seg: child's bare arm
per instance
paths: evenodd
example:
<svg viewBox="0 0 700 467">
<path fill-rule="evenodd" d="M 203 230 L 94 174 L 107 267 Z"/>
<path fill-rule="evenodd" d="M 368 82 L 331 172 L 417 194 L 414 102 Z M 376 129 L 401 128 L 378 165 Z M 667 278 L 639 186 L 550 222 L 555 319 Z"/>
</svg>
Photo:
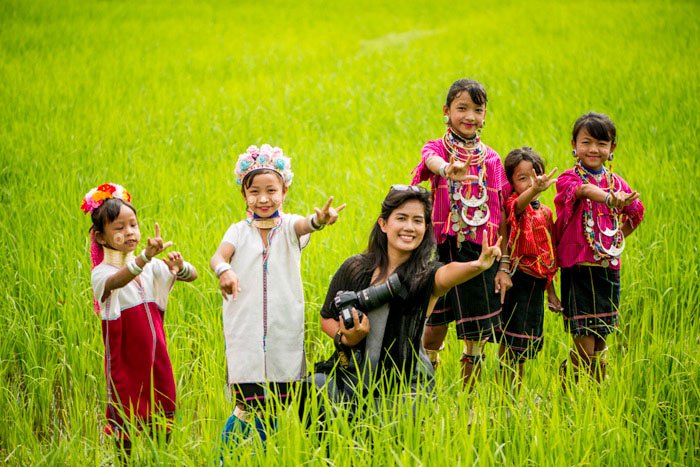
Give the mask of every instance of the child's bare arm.
<svg viewBox="0 0 700 467">
<path fill-rule="evenodd" d="M 220 288 L 223 298 L 227 299 L 230 294 L 235 301 L 240 290 L 239 281 L 237 276 L 231 269 L 230 262 L 235 252 L 235 247 L 231 244 L 227 242 L 222 242 L 213 256 L 210 261 L 210 267 L 220 280 Z"/>
<path fill-rule="evenodd" d="M 296 221 L 294 225 L 295 232 L 298 237 L 314 232 L 323 228 L 327 225 L 332 225 L 338 220 L 339 214 L 346 206 L 345 202 L 337 208 L 330 207 L 335 197 L 330 196 L 324 206 L 321 209 L 314 207 L 315 213 L 308 217 Z"/>
<path fill-rule="evenodd" d="M 531 185 L 530 187 L 518 196 L 515 205 L 516 214 L 520 214 L 525 210 L 527 206 L 536 196 L 544 191 L 557 182 L 556 178 L 552 178 L 558 169 L 556 167 L 548 174 L 538 176 L 533 168 L 530 175 Z"/>
</svg>

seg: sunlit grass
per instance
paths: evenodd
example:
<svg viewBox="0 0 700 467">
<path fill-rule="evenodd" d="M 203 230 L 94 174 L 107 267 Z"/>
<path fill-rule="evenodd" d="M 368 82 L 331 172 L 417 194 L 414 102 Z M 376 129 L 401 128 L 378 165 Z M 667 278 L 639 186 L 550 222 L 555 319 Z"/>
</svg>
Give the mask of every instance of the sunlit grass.
<svg viewBox="0 0 700 467">
<path fill-rule="evenodd" d="M 240 447 L 242 463 L 439 465 L 447 463 L 692 465 L 700 458 L 699 322 L 698 199 L 698 5 L 693 2 L 469 2 L 280 2 L 188 5 L 153 2 L 9 2 L 0 3 L 0 215 L 0 462 L 12 465 L 98 465 L 117 461 L 112 444 L 100 442 L 105 395 L 99 322 L 92 312 L 87 241 L 88 219 L 78 210 L 82 196 L 93 186 L 110 180 L 130 189 L 146 235 L 158 221 L 165 235 L 201 272 L 194 284 L 178 284 L 172 294 L 165 324 L 181 407 L 169 445 L 139 437 L 132 458 L 138 463 L 202 465 L 217 459 L 219 433 L 232 408 L 224 393 L 224 361 L 219 294 L 207 264 L 228 225 L 244 217 L 244 202 L 233 180 L 233 161 L 249 144 L 274 143 L 291 156 L 295 178 L 286 202 L 286 211 L 308 214 L 331 194 L 348 205 L 337 225 L 314 235 L 301 260 L 308 313 L 306 343 L 309 365 L 330 355 L 332 343 L 320 330 L 318 312 L 332 274 L 346 257 L 362 250 L 389 184 L 408 182 L 423 143 L 442 134 L 441 109 L 447 88 L 456 79 L 469 76 L 484 82 L 490 97 L 484 141 L 504 156 L 513 147 L 530 145 L 543 155 L 549 167 L 570 168 L 570 127 L 578 116 L 591 109 L 609 114 L 618 126 L 619 142 L 614 169 L 641 193 L 647 209 L 644 224 L 627 242 L 622 275 L 621 332 L 610 338 L 610 379 L 600 388 L 584 383 L 565 396 L 560 390 L 557 370 L 571 343 L 557 315 L 547 314 L 545 348 L 537 360 L 528 363 L 521 397 L 514 401 L 495 384 L 496 350 L 489 347 L 483 381 L 474 397 L 463 393 L 458 382 L 460 345 L 450 333 L 434 397 L 416 407 L 393 398 L 351 424 L 342 410 L 327 421 L 325 437 L 305 428 L 297 416 L 298 403 L 278 414 L 279 430 L 271 436 L 264 451 L 253 443 Z M 553 192 L 546 192 L 543 201 L 552 206 Z"/>
</svg>

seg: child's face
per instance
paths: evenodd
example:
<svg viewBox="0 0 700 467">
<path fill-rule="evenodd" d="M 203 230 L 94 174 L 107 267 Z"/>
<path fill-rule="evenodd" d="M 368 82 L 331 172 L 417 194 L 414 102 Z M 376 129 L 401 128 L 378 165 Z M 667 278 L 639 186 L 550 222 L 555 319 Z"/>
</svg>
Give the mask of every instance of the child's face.
<svg viewBox="0 0 700 467">
<path fill-rule="evenodd" d="M 451 103 L 449 107 L 444 105 L 443 109 L 444 115 L 448 116 L 448 123 L 453 130 L 459 135 L 465 138 L 472 139 L 483 126 L 486 112 L 486 105 L 478 105 L 473 102 L 467 91 L 462 91 Z"/>
<path fill-rule="evenodd" d="M 423 240 L 426 231 L 425 206 L 419 200 L 413 199 L 406 202 L 397 208 L 392 212 L 387 220 L 380 217 L 378 221 L 381 229 L 387 236 L 389 252 L 393 251 L 403 255 L 410 255 L 413 251 L 417 249 Z"/>
<path fill-rule="evenodd" d="M 531 177 L 533 168 L 532 162 L 523 160 L 514 169 L 512 177 L 512 186 L 515 192 L 519 195 L 531 187 L 532 183 Z"/>
<path fill-rule="evenodd" d="M 572 146 L 575 150 L 577 159 L 586 167 L 595 171 L 600 170 L 608 159 L 616 146 L 610 141 L 599 140 L 591 136 L 587 129 L 583 127 L 572 142 Z"/>
<path fill-rule="evenodd" d="M 122 205 L 118 217 L 112 222 L 105 225 L 104 232 L 96 232 L 96 239 L 100 244 L 109 248 L 126 253 L 135 251 L 139 243 L 141 237 L 139 225 L 136 215 L 133 210 L 126 206 Z"/>
<path fill-rule="evenodd" d="M 283 184 L 281 179 L 276 173 L 260 173 L 262 174 L 252 175 L 254 177 L 250 186 L 245 189 L 245 195 L 247 206 L 253 213 L 262 218 L 269 217 L 281 208 L 286 194 L 286 188 Z"/>
</svg>

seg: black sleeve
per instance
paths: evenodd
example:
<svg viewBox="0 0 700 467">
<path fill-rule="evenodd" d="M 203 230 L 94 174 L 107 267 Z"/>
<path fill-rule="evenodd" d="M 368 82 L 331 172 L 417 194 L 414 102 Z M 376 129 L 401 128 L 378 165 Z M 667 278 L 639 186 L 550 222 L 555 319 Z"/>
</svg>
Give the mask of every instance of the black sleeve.
<svg viewBox="0 0 700 467">
<path fill-rule="evenodd" d="M 325 300 L 320 312 L 322 318 L 331 318 L 337 320 L 338 312 L 334 304 L 334 299 L 338 291 L 344 290 L 355 291 L 361 290 L 369 285 L 369 280 L 372 278 L 367 275 L 360 273 L 360 261 L 359 254 L 347 259 L 336 272 L 331 280 Z"/>
</svg>

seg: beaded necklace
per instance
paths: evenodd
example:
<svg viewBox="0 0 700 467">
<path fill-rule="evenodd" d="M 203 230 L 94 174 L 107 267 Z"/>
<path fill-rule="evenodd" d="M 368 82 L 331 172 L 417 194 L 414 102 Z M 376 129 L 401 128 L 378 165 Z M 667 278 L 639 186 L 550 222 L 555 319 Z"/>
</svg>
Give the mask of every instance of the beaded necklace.
<svg viewBox="0 0 700 467">
<path fill-rule="evenodd" d="M 490 217 L 490 211 L 488 205 L 487 174 L 485 165 L 486 153 L 485 145 L 481 142 L 478 133 L 472 140 L 467 140 L 454 133 L 449 126 L 442 139 L 443 145 L 448 153 L 457 160 L 465 162 L 471 158 L 469 165 L 477 167 L 478 182 L 469 182 L 465 198 L 463 187 L 466 183 L 448 180 L 451 213 L 450 218 L 452 231 L 456 232 L 460 243 L 464 241 L 466 235 L 473 239 L 476 237 L 476 228 L 486 223 Z M 475 208 L 471 216 L 467 213 L 469 208 Z"/>
<path fill-rule="evenodd" d="M 597 216 L 609 215 L 612 221 L 612 228 L 601 229 L 598 219 L 594 219 L 593 208 L 593 202 L 589 199 L 585 199 L 583 214 L 584 235 L 594 254 L 594 260 L 601 263 L 602 267 L 607 267 L 611 264 L 615 267 L 619 262 L 619 258 L 625 247 L 625 239 L 620 227 L 620 212 L 617 208 L 605 206 L 607 213 L 599 212 Z M 600 173 L 592 172 L 584 167 L 578 160 L 574 167 L 574 171 L 584 183 L 591 183 L 592 178 L 598 183 L 604 178 L 607 183 L 607 190 L 611 195 L 614 190 L 614 180 L 611 172 L 603 167 Z M 603 243 L 603 236 L 611 240 L 611 246 L 606 248 Z M 594 227 L 597 223 L 600 232 L 597 239 Z"/>
</svg>

